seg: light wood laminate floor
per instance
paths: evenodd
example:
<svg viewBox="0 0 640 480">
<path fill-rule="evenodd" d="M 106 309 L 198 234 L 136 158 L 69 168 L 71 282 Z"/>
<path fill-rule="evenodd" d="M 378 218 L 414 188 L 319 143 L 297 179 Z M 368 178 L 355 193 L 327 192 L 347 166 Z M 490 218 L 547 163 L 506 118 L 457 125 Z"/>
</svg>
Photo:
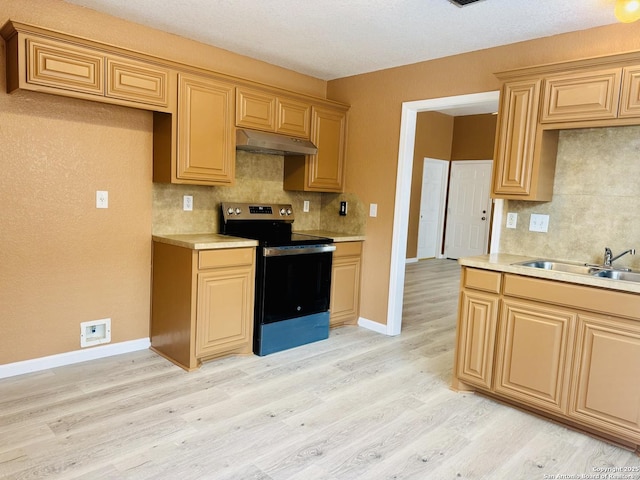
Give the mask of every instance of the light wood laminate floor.
<svg viewBox="0 0 640 480">
<path fill-rule="evenodd" d="M 452 392 L 449 387 L 452 370 L 459 274 L 458 263 L 448 260 L 428 260 L 407 266 L 402 335 L 390 338 L 352 325 L 331 330 L 330 339 L 265 357 L 238 356 L 205 363 L 200 370 L 189 374 L 148 350 L 0 380 L 0 478 L 21 479 L 241 479 L 279 480 L 394 479 L 542 479 L 560 475 L 595 475 L 597 467 L 640 467 L 640 460 L 635 454 L 478 395 Z"/>
</svg>

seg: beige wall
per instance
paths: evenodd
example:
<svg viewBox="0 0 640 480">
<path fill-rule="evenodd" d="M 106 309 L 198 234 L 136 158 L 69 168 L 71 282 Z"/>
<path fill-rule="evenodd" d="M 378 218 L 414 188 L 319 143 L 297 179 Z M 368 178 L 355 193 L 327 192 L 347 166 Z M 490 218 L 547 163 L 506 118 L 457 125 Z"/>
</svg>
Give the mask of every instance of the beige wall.
<svg viewBox="0 0 640 480">
<path fill-rule="evenodd" d="M 497 124 L 497 115 L 489 114 L 484 114 L 480 115 L 473 115 L 459 116 L 454 118 L 454 127 L 451 154 L 451 161 L 476 160 L 488 160 L 493 159 L 496 128 Z"/>
<path fill-rule="evenodd" d="M 0 74 L 0 140 L 3 172 L 0 191 L 0 365 L 80 349 L 80 322 L 105 318 L 112 318 L 112 343 L 148 337 L 150 294 L 150 255 L 152 223 L 152 116 L 149 112 L 29 92 L 5 93 L 5 76 Z M 9 19 L 34 24 L 251 79 L 308 94 L 325 96 L 326 82 L 243 57 L 179 37 L 143 27 L 56 0 L 0 0 L 0 25 Z M 100 211 L 95 208 L 95 190 L 109 190 L 109 209 Z M 0 72 L 5 70 L 4 43 L 0 60 Z"/>
<path fill-rule="evenodd" d="M 498 90 L 499 84 L 493 72 L 545 63 L 563 61 L 640 49 L 640 22 L 633 24 L 618 24 L 524 42 L 371 73 L 334 80 L 328 83 L 329 98 L 351 104 L 348 144 L 347 190 L 357 194 L 364 204 L 378 203 L 378 214 L 377 218 L 367 218 L 367 238 L 364 249 L 361 316 L 383 324 L 387 322 L 387 315 L 393 220 L 401 113 L 402 102 Z"/>
</svg>

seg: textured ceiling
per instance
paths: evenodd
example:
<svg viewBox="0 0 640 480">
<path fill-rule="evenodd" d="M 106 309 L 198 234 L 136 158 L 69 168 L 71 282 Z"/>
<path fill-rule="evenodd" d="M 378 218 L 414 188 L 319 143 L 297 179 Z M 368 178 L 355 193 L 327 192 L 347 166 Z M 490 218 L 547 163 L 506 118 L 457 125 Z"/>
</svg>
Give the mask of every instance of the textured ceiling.
<svg viewBox="0 0 640 480">
<path fill-rule="evenodd" d="M 516 42 L 614 23 L 613 0 L 482 0 L 461 8 L 445 0 L 66 0 L 72 3 L 229 50 L 322 79 L 328 80 Z"/>
</svg>

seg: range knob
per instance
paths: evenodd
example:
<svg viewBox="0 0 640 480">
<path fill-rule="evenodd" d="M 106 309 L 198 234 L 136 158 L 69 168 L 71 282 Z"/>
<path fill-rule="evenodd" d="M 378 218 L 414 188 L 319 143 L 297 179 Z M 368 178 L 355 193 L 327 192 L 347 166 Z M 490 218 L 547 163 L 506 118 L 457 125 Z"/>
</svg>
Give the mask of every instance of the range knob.
<svg viewBox="0 0 640 480">
<path fill-rule="evenodd" d="M 290 215 L 292 214 L 292 210 L 289 208 L 287 208 L 286 211 L 286 215 Z"/>
<path fill-rule="evenodd" d="M 281 214 L 279 215 L 284 215 L 286 214 L 286 210 L 285 208 L 281 208 L 279 212 Z"/>
<path fill-rule="evenodd" d="M 235 210 L 235 214 L 238 215 L 240 215 L 242 212 L 241 208 L 237 207 Z"/>
<path fill-rule="evenodd" d="M 229 215 L 233 215 L 234 211 L 235 210 L 231 207 L 230 206 L 227 210 L 227 214 Z"/>
</svg>

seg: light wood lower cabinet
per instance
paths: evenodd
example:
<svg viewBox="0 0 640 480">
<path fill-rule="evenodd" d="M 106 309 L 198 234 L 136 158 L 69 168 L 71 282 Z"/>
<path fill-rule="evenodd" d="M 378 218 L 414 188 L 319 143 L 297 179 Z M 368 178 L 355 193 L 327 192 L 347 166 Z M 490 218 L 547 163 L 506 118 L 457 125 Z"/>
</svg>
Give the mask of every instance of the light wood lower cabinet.
<svg viewBox="0 0 640 480">
<path fill-rule="evenodd" d="M 534 406 L 560 413 L 566 413 L 568 401 L 568 389 L 576 319 L 577 315 L 563 308 L 524 301 L 506 299 L 502 301 L 497 352 L 495 391 L 504 395 Z"/>
<path fill-rule="evenodd" d="M 198 368 L 202 360 L 232 353 L 251 353 L 253 344 L 253 315 L 255 268 L 255 248 L 240 248 L 209 250 L 195 250 L 154 241 L 153 258 L 151 339 L 152 349 L 187 370 Z"/>
<path fill-rule="evenodd" d="M 459 390 L 480 390 L 512 403 L 526 407 L 636 449 L 640 450 L 640 295 L 636 294 L 581 285 L 464 267 L 462 271 L 453 388 Z"/>
<path fill-rule="evenodd" d="M 499 297 L 496 295 L 464 289 L 461 293 L 460 308 L 460 317 L 458 327 L 458 354 L 456 369 L 457 378 L 469 384 L 490 389 L 493 381 L 493 368 Z"/>
<path fill-rule="evenodd" d="M 570 409 L 570 416 L 584 423 L 614 435 L 632 438 L 640 442 L 640 325 L 637 321 L 595 314 L 580 314 L 578 321 L 578 339 L 576 349 L 580 354 L 576 358 Z"/>
<path fill-rule="evenodd" d="M 336 243 L 336 249 L 333 254 L 330 311 L 330 326 L 356 323 L 359 313 L 360 279 L 362 241 L 355 242 L 342 242 Z"/>
</svg>

